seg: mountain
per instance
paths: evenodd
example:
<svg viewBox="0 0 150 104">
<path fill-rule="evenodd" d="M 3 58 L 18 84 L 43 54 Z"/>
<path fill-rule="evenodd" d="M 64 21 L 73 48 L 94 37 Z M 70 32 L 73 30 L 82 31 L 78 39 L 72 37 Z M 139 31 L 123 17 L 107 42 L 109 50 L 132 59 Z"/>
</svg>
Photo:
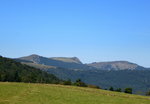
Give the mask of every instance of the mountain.
<svg viewBox="0 0 150 104">
<path fill-rule="evenodd" d="M 15 59 L 17 61 L 27 63 L 31 63 L 44 65 L 48 66 L 59 67 L 68 69 L 73 70 L 90 70 L 94 68 L 94 69 L 96 68 L 83 64 L 82 63 L 78 58 L 74 57 L 73 58 L 57 57 L 49 58 L 33 54 L 33 55 L 28 56 Z"/>
<path fill-rule="evenodd" d="M 60 80 L 58 78 L 51 74 L 49 74 L 45 72 L 35 68 L 25 65 L 22 64 L 11 59 L 5 58 L 1 56 L 0 57 L 0 81 L 4 81 L 5 83 L 5 81 L 16 82 L 25 82 L 40 83 L 58 83 Z"/>
<path fill-rule="evenodd" d="M 29 64 L 37 64 L 44 66 L 44 65 L 54 67 L 58 67 L 74 70 L 143 70 L 148 69 L 143 67 L 139 65 L 137 65 L 137 64 L 126 61 L 120 61 L 104 62 L 96 62 L 87 64 L 83 64 L 77 57 L 70 57 L 72 58 L 64 57 L 52 57 L 50 58 L 41 56 L 34 54 L 32 55 L 19 58 L 16 59 L 17 61 Z M 31 65 L 33 66 L 35 65 Z"/>
<path fill-rule="evenodd" d="M 86 64 L 93 67 L 94 67 L 98 69 L 105 70 L 136 70 L 145 69 L 145 68 L 136 64 L 126 61 L 114 61 L 112 62 L 95 62 L 90 64 Z"/>
<path fill-rule="evenodd" d="M 143 67 L 133 63 L 125 61 L 103 62 L 94 63 L 90 64 L 81 64 L 83 63 L 79 61 L 75 62 L 69 61 L 65 61 L 71 58 L 61 58 L 60 60 L 60 57 L 56 58 L 48 58 L 37 55 L 32 55 L 28 56 L 14 59 L 22 63 L 33 67 L 38 68 L 51 74 L 53 74 L 57 76 L 58 78 L 63 79 L 65 80 L 70 79 L 73 81 L 80 78 L 81 79 L 86 83 L 100 86 L 102 88 L 107 88 L 107 89 L 111 86 L 113 86 L 115 88 L 124 88 L 131 87 L 133 88 L 133 92 L 137 94 L 143 94 L 150 89 L 150 71 Z"/>
</svg>

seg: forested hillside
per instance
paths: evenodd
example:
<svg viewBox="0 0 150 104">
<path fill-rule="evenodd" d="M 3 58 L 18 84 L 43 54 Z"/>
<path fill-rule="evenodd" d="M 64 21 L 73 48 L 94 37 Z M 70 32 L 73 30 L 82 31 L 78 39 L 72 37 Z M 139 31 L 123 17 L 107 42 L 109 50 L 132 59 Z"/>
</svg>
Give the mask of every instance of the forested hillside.
<svg viewBox="0 0 150 104">
<path fill-rule="evenodd" d="M 62 68 L 60 69 L 48 69 L 44 71 L 48 71 L 46 72 L 51 73 L 62 79 L 66 80 L 67 79 L 72 79 L 70 80 L 74 81 L 79 78 L 86 83 L 89 84 L 97 85 L 104 89 L 109 89 L 111 85 L 112 86 L 116 89 L 117 88 L 121 88 L 123 89 L 129 87 L 133 88 L 133 93 L 140 94 L 145 94 L 150 88 L 150 70 L 116 70 L 109 71 L 103 70 L 99 70 L 91 71 L 93 70 L 82 71 L 78 70 L 78 71 L 64 69 Z"/>
<path fill-rule="evenodd" d="M 11 59 L 5 58 L 1 56 L 0 57 L 0 81 L 4 81 L 5 83 L 5 81 L 16 82 L 25 82 L 40 83 L 58 83 L 61 81 L 58 78 L 51 74 L 49 74 L 38 69 L 25 65 L 22 64 Z"/>
</svg>

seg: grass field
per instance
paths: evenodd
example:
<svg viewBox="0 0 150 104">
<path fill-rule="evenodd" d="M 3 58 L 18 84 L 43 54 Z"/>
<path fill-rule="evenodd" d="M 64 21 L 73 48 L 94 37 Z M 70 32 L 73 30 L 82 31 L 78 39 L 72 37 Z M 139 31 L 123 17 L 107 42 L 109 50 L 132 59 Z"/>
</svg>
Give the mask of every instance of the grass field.
<svg viewBox="0 0 150 104">
<path fill-rule="evenodd" d="M 17 83 L 5 83 L 1 82 L 0 85 L 0 104 L 150 104 L 150 97 L 140 96 L 136 95 L 124 94 L 125 93 L 112 92 L 103 90 L 88 88 L 77 87 L 71 86 L 56 85 L 48 84 L 37 84 Z"/>
</svg>

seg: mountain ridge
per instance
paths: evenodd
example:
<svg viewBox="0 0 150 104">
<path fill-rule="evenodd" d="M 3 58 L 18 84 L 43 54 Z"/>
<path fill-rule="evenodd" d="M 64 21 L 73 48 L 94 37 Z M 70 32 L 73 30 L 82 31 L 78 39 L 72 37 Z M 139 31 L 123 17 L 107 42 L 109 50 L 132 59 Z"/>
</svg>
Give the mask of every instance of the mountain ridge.
<svg viewBox="0 0 150 104">
<path fill-rule="evenodd" d="M 41 56 L 34 54 L 33 55 L 25 56 L 26 57 L 15 58 L 16 61 L 27 63 L 33 63 L 38 64 L 51 66 L 58 67 L 66 68 L 72 70 L 89 70 L 94 69 L 96 68 L 83 64 L 82 63 L 77 57 L 69 58 L 64 58 L 64 57 L 60 59 L 60 57 L 50 58 Z M 68 61 L 69 59 L 69 63 Z M 71 63 L 70 61 L 71 59 Z"/>
<path fill-rule="evenodd" d="M 107 62 L 96 62 L 88 64 L 87 65 L 94 67 L 98 69 L 107 70 L 128 70 L 126 69 L 131 70 L 138 70 L 145 69 L 145 68 L 137 64 L 127 61 L 109 61 Z"/>
<path fill-rule="evenodd" d="M 84 64 L 81 62 L 79 58 L 75 57 L 45 57 L 35 54 L 33 54 L 31 55 L 18 58 L 15 59 L 21 62 L 29 62 L 33 63 L 32 62 L 36 64 L 41 64 L 51 66 L 57 67 L 61 67 L 65 68 L 79 70 L 77 69 L 82 70 L 82 69 L 87 70 L 85 69 L 90 70 L 94 69 L 101 70 L 139 70 L 148 69 L 150 68 L 146 68 L 135 63 L 134 63 L 127 61 L 116 61 L 100 62 L 96 62 Z"/>
</svg>

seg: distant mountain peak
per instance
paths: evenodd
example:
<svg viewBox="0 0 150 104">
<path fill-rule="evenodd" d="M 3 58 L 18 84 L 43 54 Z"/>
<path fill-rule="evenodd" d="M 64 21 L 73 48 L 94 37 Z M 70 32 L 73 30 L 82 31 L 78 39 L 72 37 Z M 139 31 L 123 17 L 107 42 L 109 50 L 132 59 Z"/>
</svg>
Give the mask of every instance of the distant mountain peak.
<svg viewBox="0 0 150 104">
<path fill-rule="evenodd" d="M 20 59 L 24 60 L 31 61 L 34 63 L 40 63 L 40 58 L 43 57 L 36 54 L 33 54 L 31 55 L 19 58 Z"/>
<path fill-rule="evenodd" d="M 126 61 L 112 61 L 108 62 L 95 62 L 87 65 L 94 67 L 98 69 L 109 70 L 127 70 L 125 69 L 129 70 L 142 69 L 144 68 L 140 66 L 134 63 L 133 63 Z"/>
<path fill-rule="evenodd" d="M 55 57 L 49 58 L 41 56 L 34 54 L 32 54 L 32 55 L 19 58 L 16 59 L 17 61 L 22 62 L 29 64 L 29 63 L 33 65 L 34 62 L 34 65 L 37 64 L 45 65 L 50 66 L 65 68 L 73 70 L 75 69 L 86 70 L 90 70 L 91 68 L 90 66 L 83 64 L 82 63 L 77 57 Z"/>
<path fill-rule="evenodd" d="M 74 57 L 51 57 L 47 59 L 49 59 L 59 61 L 71 63 L 83 64 L 82 63 L 79 59 L 80 58 Z M 48 57 L 44 57 L 36 54 L 31 54 L 33 55 L 25 56 L 18 59 L 28 60 L 32 61 L 36 63 L 40 61 L 40 58 L 46 58 Z"/>
</svg>

